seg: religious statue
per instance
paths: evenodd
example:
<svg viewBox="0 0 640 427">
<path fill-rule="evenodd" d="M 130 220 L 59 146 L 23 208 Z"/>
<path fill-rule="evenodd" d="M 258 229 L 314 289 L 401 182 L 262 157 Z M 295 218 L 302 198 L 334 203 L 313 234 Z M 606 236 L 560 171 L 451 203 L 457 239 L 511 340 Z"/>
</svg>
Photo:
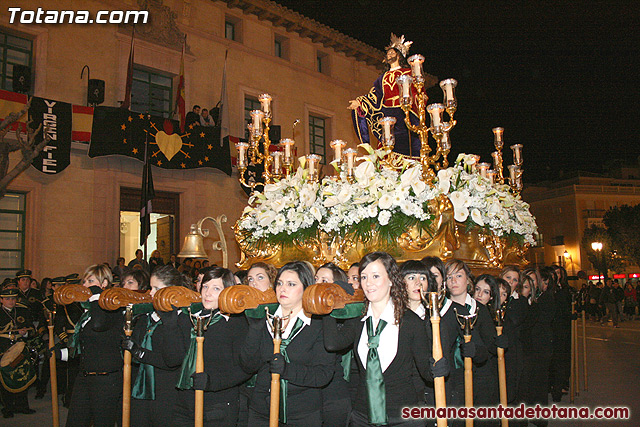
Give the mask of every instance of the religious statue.
<svg viewBox="0 0 640 427">
<path fill-rule="evenodd" d="M 406 58 L 409 48 L 413 42 L 404 40 L 404 36 L 398 37 L 392 33 L 390 45 L 386 47 L 386 55 L 383 61 L 386 65 L 386 70 L 374 83 L 369 93 L 350 101 L 348 108 L 354 111 L 352 115 L 354 127 L 359 138 L 364 143 L 370 143 L 369 130 L 381 142 L 383 130 L 378 120 L 386 116 L 397 118 L 394 129 L 395 144 L 393 151 L 403 155 L 415 157 L 420 155 L 421 144 L 417 135 L 410 133 L 405 123 L 405 114 L 401 107 L 399 87 L 395 80 L 402 75 L 411 75 L 411 70 Z M 416 111 L 413 108 L 410 112 L 411 123 L 419 124 L 419 119 Z M 412 97 L 417 93 L 412 85 Z"/>
</svg>

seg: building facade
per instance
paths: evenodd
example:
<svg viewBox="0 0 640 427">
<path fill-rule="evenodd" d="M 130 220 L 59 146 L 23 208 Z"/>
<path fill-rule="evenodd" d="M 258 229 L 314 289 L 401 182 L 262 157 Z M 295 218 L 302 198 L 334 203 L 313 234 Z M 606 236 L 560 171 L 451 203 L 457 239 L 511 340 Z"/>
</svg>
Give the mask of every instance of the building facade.
<svg viewBox="0 0 640 427">
<path fill-rule="evenodd" d="M 640 203 L 640 166 L 614 168 L 607 176 L 584 173 L 578 173 L 557 181 L 528 186 L 523 192 L 523 197 L 531 206 L 531 210 L 536 218 L 540 235 L 538 246 L 530 250 L 529 257 L 530 261 L 537 264 L 558 264 L 565 265 L 569 274 L 574 275 L 582 269 L 590 275 L 599 274 L 590 263 L 581 244 L 585 229 L 593 225 L 603 226 L 603 216 L 608 209 L 624 205 L 634 206 Z M 640 266 L 628 266 L 626 271 L 621 272 L 627 279 L 640 272 Z"/>
<path fill-rule="evenodd" d="M 149 10 L 149 23 L 135 25 L 132 111 L 169 116 L 173 110 L 181 64 L 183 40 L 186 35 L 184 69 L 187 112 L 195 104 L 211 109 L 220 99 L 226 54 L 226 76 L 231 136 L 244 137 L 248 112 L 259 107 L 258 95 L 265 92 L 273 96 L 273 124 L 281 126 L 281 136 L 295 139 L 297 156 L 316 152 L 331 161 L 330 140 L 345 139 L 353 148 L 357 144 L 347 107 L 349 100 L 368 91 L 380 72 L 382 52 L 270 1 L 146 0 L 105 1 L 91 0 L 79 4 L 70 2 L 54 6 L 84 8 L 94 17 L 101 10 Z M 32 269 L 36 278 L 84 271 L 88 265 L 107 261 L 113 265 L 120 254 L 129 260 L 137 247 L 137 222 L 134 214 L 138 209 L 143 164 L 134 159 L 118 156 L 88 158 L 88 143 L 72 142 L 70 166 L 57 175 L 47 175 L 31 167 L 11 184 L 8 195 L 0 203 L 3 221 L 0 275 L 11 276 L 20 266 Z M 79 105 L 87 104 L 87 79 L 80 73 L 87 64 L 92 78 L 105 81 L 104 105 L 118 107 L 124 98 L 133 26 L 122 24 L 55 24 L 11 22 L 11 12 L 0 9 L 0 30 L 3 46 L 1 89 L 12 91 L 12 67 L 23 65 L 31 70 L 29 94 Z M 248 202 L 246 193 L 241 189 L 235 169 L 231 177 L 215 169 L 173 170 L 153 168 L 156 199 L 156 221 L 168 223 L 169 239 L 158 229 L 154 245 L 165 254 L 178 251 L 191 225 L 203 217 L 225 214 L 229 220 L 223 226 L 231 263 L 240 259 L 231 228 Z M 213 235 L 205 241 L 211 263 L 221 263 L 221 254 L 210 247 L 217 236 Z M 22 11 L 36 11 L 43 3 L 29 0 L 17 2 Z M 11 167 L 20 159 L 16 152 L 11 156 Z"/>
</svg>

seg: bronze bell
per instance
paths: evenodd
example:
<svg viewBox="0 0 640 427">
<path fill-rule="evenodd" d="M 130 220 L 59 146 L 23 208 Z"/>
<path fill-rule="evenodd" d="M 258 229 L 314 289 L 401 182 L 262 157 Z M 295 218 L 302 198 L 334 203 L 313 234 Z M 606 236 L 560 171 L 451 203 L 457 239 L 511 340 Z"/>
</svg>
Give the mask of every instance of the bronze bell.
<svg viewBox="0 0 640 427">
<path fill-rule="evenodd" d="M 177 257 L 184 258 L 209 258 L 204 248 L 204 241 L 203 236 L 199 233 L 195 224 L 192 224 L 189 233 L 185 237 L 183 247 Z"/>
</svg>

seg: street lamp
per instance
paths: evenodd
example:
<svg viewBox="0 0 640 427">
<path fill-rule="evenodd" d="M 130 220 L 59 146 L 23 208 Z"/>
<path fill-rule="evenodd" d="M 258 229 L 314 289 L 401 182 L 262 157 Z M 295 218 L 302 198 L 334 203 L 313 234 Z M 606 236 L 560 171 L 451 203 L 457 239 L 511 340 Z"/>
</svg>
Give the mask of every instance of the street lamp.
<svg viewBox="0 0 640 427">
<path fill-rule="evenodd" d="M 591 246 L 592 248 L 596 253 L 597 260 L 600 256 L 603 248 L 603 242 L 599 242 L 595 241 L 597 242 L 592 242 Z M 600 272 L 599 265 L 600 265 L 598 262 L 598 267 L 597 269 L 599 277 L 602 276 L 602 277 L 604 281 L 604 275 L 601 275 L 601 271 Z"/>
</svg>

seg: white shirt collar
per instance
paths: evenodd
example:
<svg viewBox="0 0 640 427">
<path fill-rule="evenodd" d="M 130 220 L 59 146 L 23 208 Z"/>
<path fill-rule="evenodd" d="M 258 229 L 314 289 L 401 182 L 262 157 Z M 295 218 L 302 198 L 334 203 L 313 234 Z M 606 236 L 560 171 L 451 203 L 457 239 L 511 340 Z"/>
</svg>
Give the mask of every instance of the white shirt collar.
<svg viewBox="0 0 640 427">
<path fill-rule="evenodd" d="M 476 312 L 476 301 L 467 293 L 465 300 L 465 305 L 469 305 L 471 308 L 469 311 L 470 314 Z M 448 310 L 452 304 L 452 300 L 450 298 L 446 298 L 443 306 L 441 309 L 440 314 L 441 318 Z"/>
<path fill-rule="evenodd" d="M 517 291 L 514 290 L 511 295 L 512 298 L 515 299 L 519 299 L 519 293 L 518 295 Z"/>
<path fill-rule="evenodd" d="M 383 319 L 388 325 L 395 324 L 395 319 L 394 306 L 391 298 L 390 297 L 381 315 L 378 320 Z M 373 317 L 372 305 L 370 302 L 366 315 L 360 320 L 364 322 L 369 317 Z M 375 324 L 375 317 L 374 322 Z"/>
<path fill-rule="evenodd" d="M 301 320 L 305 326 L 309 326 L 311 323 L 311 319 L 303 312 L 305 311 L 301 309 L 295 317 L 291 318 L 288 322 L 287 326 L 282 333 L 282 338 L 288 338 L 295 324 L 297 319 L 301 319 Z M 282 306 L 279 305 L 274 315 L 275 316 L 283 317 L 283 311 Z M 273 332 L 271 327 L 271 323 L 267 320 L 268 329 L 271 336 L 273 337 Z"/>
<path fill-rule="evenodd" d="M 426 309 L 423 304 L 419 304 L 417 308 L 414 310 L 413 310 L 420 318 L 424 320 L 426 316 Z"/>
</svg>

